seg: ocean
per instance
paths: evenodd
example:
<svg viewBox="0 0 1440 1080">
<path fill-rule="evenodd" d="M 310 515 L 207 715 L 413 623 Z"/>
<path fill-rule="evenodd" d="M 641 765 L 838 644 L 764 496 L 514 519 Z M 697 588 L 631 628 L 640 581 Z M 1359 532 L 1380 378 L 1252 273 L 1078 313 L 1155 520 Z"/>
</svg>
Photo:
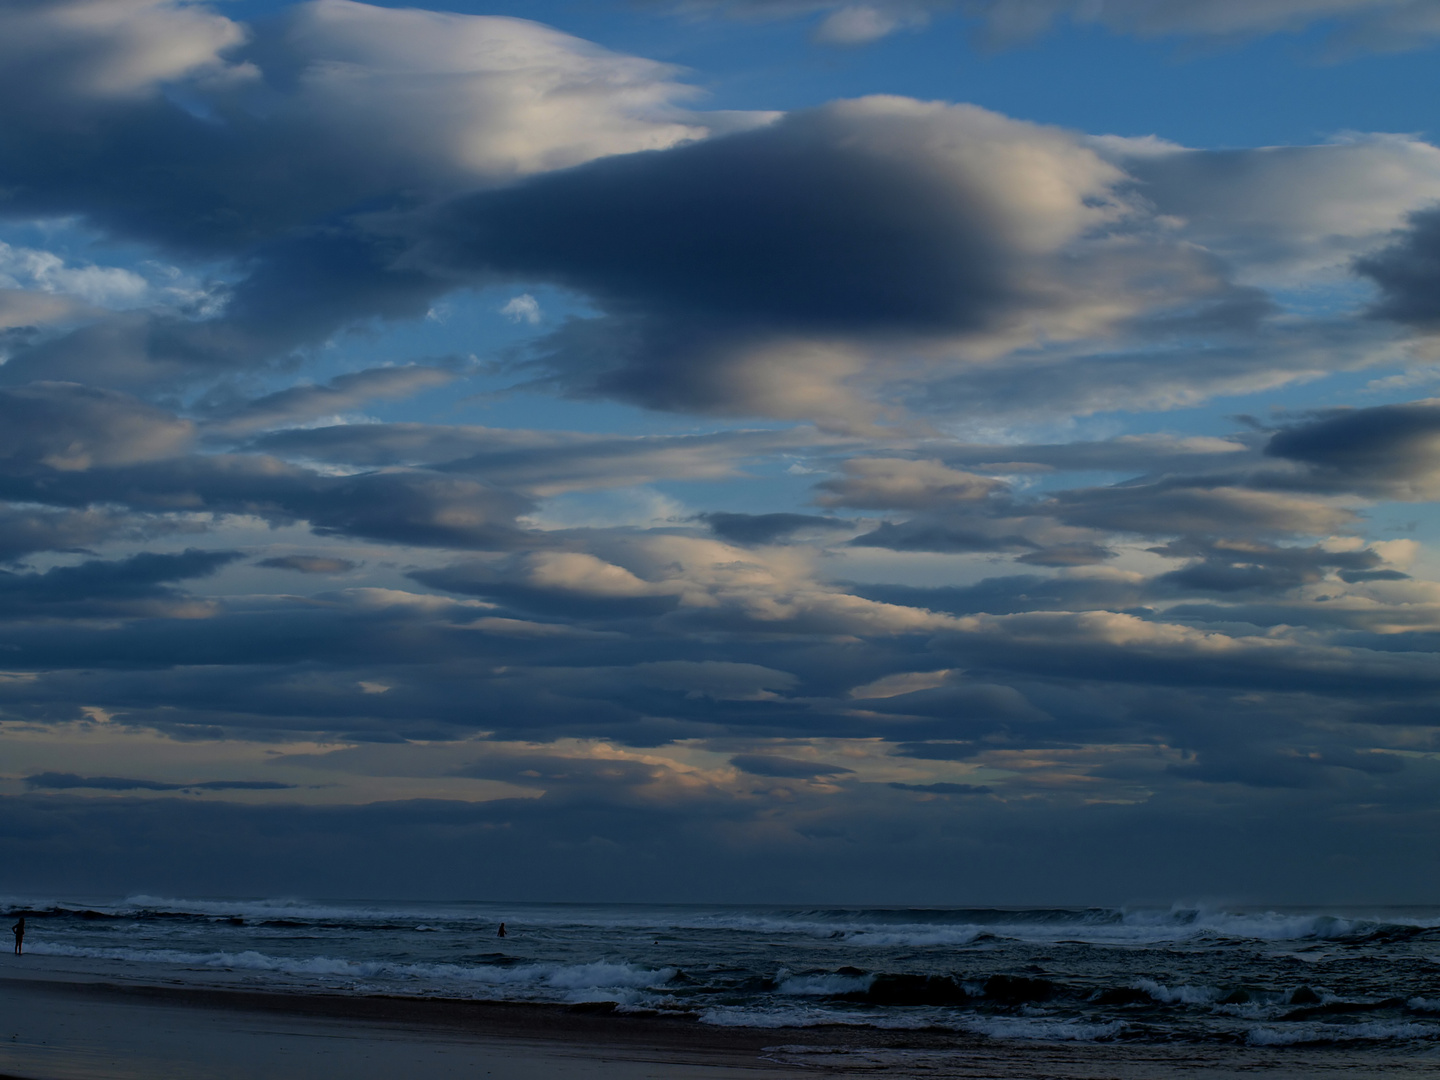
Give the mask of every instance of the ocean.
<svg viewBox="0 0 1440 1080">
<path fill-rule="evenodd" d="M 587 1010 L 684 1016 L 708 1025 L 784 1028 L 836 1025 L 902 1031 L 954 1032 L 1000 1040 L 1249 1047 L 1328 1046 L 1440 1054 L 1440 909 L 1303 910 L 1293 909 L 919 909 L 309 901 L 296 899 L 204 900 L 133 896 L 122 900 L 4 900 L 8 917 L 27 916 L 26 953 L 67 959 L 65 966 L 124 981 L 301 992 L 564 1003 Z"/>
</svg>

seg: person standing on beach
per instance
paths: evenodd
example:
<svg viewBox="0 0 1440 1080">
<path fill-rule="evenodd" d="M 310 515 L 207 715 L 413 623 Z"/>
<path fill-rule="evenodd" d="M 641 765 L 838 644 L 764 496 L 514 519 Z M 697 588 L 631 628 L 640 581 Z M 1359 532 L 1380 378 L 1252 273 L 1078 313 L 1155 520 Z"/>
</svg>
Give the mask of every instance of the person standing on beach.
<svg viewBox="0 0 1440 1080">
<path fill-rule="evenodd" d="M 17 922 L 12 928 L 15 939 L 15 944 L 14 951 L 16 955 L 21 955 L 23 951 L 23 940 L 25 932 L 25 918 L 20 916 Z"/>
</svg>

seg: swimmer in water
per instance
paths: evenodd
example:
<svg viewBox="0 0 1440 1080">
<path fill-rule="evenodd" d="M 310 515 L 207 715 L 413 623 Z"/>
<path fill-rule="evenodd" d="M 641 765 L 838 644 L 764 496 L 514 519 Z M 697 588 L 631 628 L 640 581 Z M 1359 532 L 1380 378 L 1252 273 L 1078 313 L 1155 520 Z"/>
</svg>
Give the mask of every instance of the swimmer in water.
<svg viewBox="0 0 1440 1080">
<path fill-rule="evenodd" d="M 497 934 L 497 937 L 504 938 L 507 936 L 506 925 L 502 922 L 499 926 Z"/>
</svg>

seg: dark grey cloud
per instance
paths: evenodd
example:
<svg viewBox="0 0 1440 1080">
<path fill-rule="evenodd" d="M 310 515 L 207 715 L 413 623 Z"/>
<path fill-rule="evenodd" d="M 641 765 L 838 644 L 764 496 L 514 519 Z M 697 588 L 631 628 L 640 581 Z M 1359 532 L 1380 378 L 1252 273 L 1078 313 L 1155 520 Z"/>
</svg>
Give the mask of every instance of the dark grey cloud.
<svg viewBox="0 0 1440 1080">
<path fill-rule="evenodd" d="M 997 523 L 978 516 L 948 519 L 936 516 L 925 516 L 903 522 L 882 522 L 877 528 L 854 539 L 851 543 L 858 547 L 876 547 L 899 551 L 959 553 L 984 552 L 1027 552 L 1038 548 L 1037 544 L 1018 532 L 1005 531 L 1007 526 L 1014 528 L 1014 522 Z"/>
<path fill-rule="evenodd" d="M 1371 774 L 1389 774 L 1399 772 L 1404 768 L 1404 759 L 1396 755 L 1371 753 L 1360 755 L 1347 747 L 1291 747 L 1263 752 L 1248 747 L 1239 753 L 1237 748 L 1225 748 L 1217 753 L 1205 753 L 1197 763 L 1168 766 L 1167 772 L 1180 778 L 1211 783 L 1231 783 L 1259 787 L 1302 788 L 1329 788 L 1345 783 L 1344 774 L 1336 770 L 1351 770 Z"/>
<path fill-rule="evenodd" d="M 910 784 L 899 782 L 891 782 L 889 786 L 899 790 L 916 791 L 929 794 L 952 795 L 988 795 L 993 793 L 993 789 L 983 785 L 974 785 L 940 782 L 925 784 Z"/>
<path fill-rule="evenodd" d="M 925 608 L 960 615 L 980 613 L 1002 614 L 1031 610 L 1122 610 L 1138 606 L 1146 596 L 1145 583 L 1127 578 L 1095 577 L 1049 577 L 1027 574 L 988 578 L 974 585 L 930 587 L 864 584 L 850 586 L 860 595 L 885 602 Z"/>
<path fill-rule="evenodd" d="M 1430 400 L 1365 408 L 1333 410 L 1279 430 L 1264 447 L 1267 455 L 1307 467 L 1298 475 L 1277 476 L 1269 482 L 1274 486 L 1377 497 L 1417 500 L 1434 498 L 1440 491 L 1440 405 Z"/>
<path fill-rule="evenodd" d="M 1434 664 L 1428 652 L 1397 652 L 1359 647 L 1337 647 L 1288 640 L 1277 647 L 1271 638 L 1244 632 L 1232 635 L 1125 613 L 1095 612 L 1037 612 L 973 616 L 961 634 L 940 636 L 934 648 L 958 666 L 1138 685 L 1181 687 L 1253 688 L 1282 693 L 1303 690 L 1310 694 L 1359 699 L 1371 696 L 1433 696 L 1440 688 L 1430 671 Z"/>
<path fill-rule="evenodd" d="M 476 778 L 504 780 L 525 787 L 540 787 L 569 799 L 586 793 L 612 791 L 618 787 L 634 787 L 650 783 L 659 776 L 662 768 L 637 761 L 614 758 L 596 758 L 538 754 L 494 754 L 456 771 L 456 775 Z"/>
<path fill-rule="evenodd" d="M 853 530 L 855 526 L 853 522 L 832 517 L 792 513 L 754 514 L 716 511 L 697 515 L 718 537 L 739 543 L 756 544 L 772 543 L 801 534 L 822 534 Z"/>
<path fill-rule="evenodd" d="M 1175 477 L 1155 481 L 1126 483 L 1104 488 L 1073 489 L 1055 494 L 1047 507 L 1059 520 L 1071 525 L 1150 536 L 1185 535 L 1246 537 L 1300 535 L 1338 531 L 1358 520 L 1353 512 L 1321 501 L 1254 489 L 1238 477 L 1202 478 Z"/>
<path fill-rule="evenodd" d="M 81 507 L 118 503 L 139 511 L 255 515 L 275 523 L 307 522 L 321 535 L 346 535 L 397 543 L 504 550 L 531 543 L 515 519 L 535 505 L 527 497 L 466 478 L 413 470 L 377 472 L 348 476 L 327 475 L 260 455 L 199 455 L 121 468 L 66 471 L 44 465 L 14 478 L 0 475 L 0 494 L 11 499 Z"/>
<path fill-rule="evenodd" d="M 1095 565 L 1115 557 L 1118 553 L 1102 545 L 1088 542 L 1057 544 L 1017 556 L 1016 561 L 1022 564 L 1056 567 Z"/>
<path fill-rule="evenodd" d="M 743 772 L 764 777 L 804 779 L 836 776 L 853 772 L 848 768 L 824 763 L 768 754 L 740 754 L 732 757 L 729 763 Z"/>
<path fill-rule="evenodd" d="M 1338 571 L 1341 580 L 1352 583 L 1365 580 L 1403 580 L 1408 576 L 1398 571 L 1376 569 L 1384 562 L 1378 553 L 1368 548 L 1345 551 L 1333 551 L 1317 545 L 1306 547 L 1283 547 L 1257 542 L 1219 542 L 1185 541 L 1150 550 L 1171 557 L 1187 557 L 1193 560 L 1187 567 L 1158 576 L 1153 584 L 1160 591 L 1228 593 L 1255 592 L 1268 593 L 1279 592 L 1322 581 L 1328 573 Z"/>
<path fill-rule="evenodd" d="M 878 330 L 932 332 L 983 328 L 996 317 L 996 309 L 1021 302 L 1024 286 L 1003 274 L 1014 258 L 976 203 L 979 192 L 957 192 L 935 163 L 918 172 L 845 139 L 856 130 L 833 108 L 789 117 L 765 128 L 659 153 L 612 158 L 460 202 L 437 225 L 448 237 L 435 257 L 534 278 L 553 279 L 622 308 L 646 307 L 790 328 L 838 333 Z M 903 258 L 892 274 L 877 276 L 870 269 L 881 254 Z M 986 259 L 1003 265 L 987 272 Z"/>
<path fill-rule="evenodd" d="M 93 466 L 122 466 L 178 456 L 188 449 L 194 434 L 193 424 L 126 395 L 73 383 L 48 381 L 0 390 L 0 471 L 27 473 L 40 468 L 62 473 L 87 470 Z"/>
<path fill-rule="evenodd" d="M 268 568 L 291 570 L 307 574 L 320 574 L 329 575 L 345 573 L 356 569 L 359 564 L 343 558 L 328 556 L 302 555 L 289 555 L 268 558 L 258 561 L 256 565 Z"/>
<path fill-rule="evenodd" d="M 0 561 L 10 562 L 32 553 L 46 551 L 72 552 L 88 550 L 92 546 L 132 530 L 125 517 L 106 510 L 58 511 L 32 507 L 20 508 L 5 506 L 0 508 Z"/>
<path fill-rule="evenodd" d="M 1112 191 L 1124 175 L 1063 131 L 1014 122 L 973 108 L 872 97 L 791 114 L 766 127 L 658 152 L 612 157 L 457 201 L 432 219 L 412 225 L 426 238 L 416 259 L 437 274 L 492 274 L 552 282 L 587 294 L 605 313 L 601 318 L 572 320 L 536 345 L 538 366 L 573 393 L 617 396 L 652 407 L 701 412 L 816 416 L 831 422 L 859 415 L 838 382 L 867 368 L 867 350 L 944 351 L 950 341 L 1016 331 L 1020 323 L 1100 315 L 1101 295 L 1147 267 L 1185 294 L 1185 302 L 1230 295 L 1217 267 L 1196 250 L 1157 244 L 1119 260 L 1079 242 L 1086 230 L 1115 226 L 1128 212 Z"/>
<path fill-rule="evenodd" d="M 1411 213 L 1407 228 L 1394 243 L 1375 253 L 1358 259 L 1355 265 L 1358 272 L 1372 279 L 1380 287 L 1381 297 L 1371 311 L 1377 316 L 1408 324 L 1426 332 L 1440 329 L 1440 207 Z"/>
<path fill-rule="evenodd" d="M 264 791 L 293 789 L 295 785 L 272 781 L 216 780 L 187 783 L 173 783 L 140 779 L 100 776 L 83 776 L 71 773 L 45 772 L 25 777 L 26 786 L 33 789 L 61 790 L 84 789 L 119 791 Z"/>
<path fill-rule="evenodd" d="M 184 618 L 201 606 L 193 597 L 173 587 L 172 582 L 207 577 L 242 556 L 237 552 L 190 549 L 180 554 L 167 555 L 146 553 L 115 561 L 92 560 L 75 566 L 63 566 L 37 573 L 0 572 L 0 618 L 15 619 L 46 617 L 168 616 Z"/>
<path fill-rule="evenodd" d="M 985 749 L 982 745 L 967 741 L 924 741 L 926 742 L 900 743 L 890 752 L 895 756 L 915 758 L 920 760 L 959 761 L 975 757 Z"/>
</svg>

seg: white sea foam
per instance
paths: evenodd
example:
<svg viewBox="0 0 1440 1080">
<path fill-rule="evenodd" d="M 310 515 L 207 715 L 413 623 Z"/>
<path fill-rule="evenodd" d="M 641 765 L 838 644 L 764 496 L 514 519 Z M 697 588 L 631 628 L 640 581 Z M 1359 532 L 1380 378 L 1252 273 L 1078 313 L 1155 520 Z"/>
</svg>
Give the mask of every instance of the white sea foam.
<svg viewBox="0 0 1440 1080">
<path fill-rule="evenodd" d="M 1249 1044 L 1259 1046 L 1283 1046 L 1311 1043 L 1376 1042 L 1397 1040 L 1434 1039 L 1440 1035 L 1440 1030 L 1434 1026 L 1397 1021 L 1371 1021 L 1356 1023 L 1299 1023 L 1283 1027 L 1257 1026 L 1247 1032 L 1246 1039 Z"/>
<path fill-rule="evenodd" d="M 917 1030 L 935 1026 L 935 1018 L 928 1015 L 888 1015 L 871 1012 L 849 1012 L 818 1007 L 797 1005 L 777 1008 L 759 1008 L 736 1006 L 718 1006 L 702 1010 L 699 1015 L 700 1022 L 718 1026 L 769 1028 L 807 1027 L 835 1025 L 871 1027 L 898 1030 Z"/>
<path fill-rule="evenodd" d="M 325 976 L 353 980 L 423 981 L 453 986 L 473 985 L 560 991 L 570 1000 L 587 1000 L 590 992 L 635 990 L 662 986 L 676 975 L 675 968 L 647 969 L 624 963 L 599 962 L 575 965 L 531 964 L 508 967 L 438 963 L 399 963 L 387 961 L 358 961 L 329 957 L 298 958 L 272 956 L 255 951 L 198 953 L 169 949 L 95 948 L 38 941 L 28 950 L 37 954 L 223 970 L 269 972 L 295 976 Z"/>
<path fill-rule="evenodd" d="M 1072 940 L 1096 944 L 1141 945 L 1206 938 L 1284 941 L 1345 939 L 1389 927 L 1423 929 L 1440 928 L 1440 918 L 1394 914 L 1370 915 L 1307 912 L 1239 911 L 1201 907 L 1080 911 L 893 911 L 882 909 L 844 909 L 784 912 L 755 910 L 703 911 L 681 908 L 583 908 L 560 905 L 526 905 L 525 920 L 534 927 L 634 928 L 649 931 L 706 931 L 828 939 L 859 947 L 964 947 L 985 934 L 1002 939 L 1041 942 Z M 505 909 L 500 905 L 329 904 L 292 898 L 215 900 L 134 895 L 119 903 L 81 905 L 112 914 L 166 913 L 265 920 L 432 923 L 437 918 L 462 923 L 493 921 Z M 35 900 L 11 899 L 11 907 L 40 907 Z"/>
<path fill-rule="evenodd" d="M 1208 908 L 1064 911 L 715 908 L 315 901 L 297 899 L 209 900 L 135 895 L 119 902 L 11 900 L 12 909 L 48 911 L 59 917 L 35 919 L 26 951 L 70 958 L 110 977 L 347 993 L 386 993 L 555 1002 L 616 1001 L 622 1008 L 673 1009 L 700 1014 L 707 1023 L 775 1028 L 835 1024 L 890 1028 L 945 1027 L 1006 1039 L 1089 1040 L 1115 1038 L 1135 1014 L 1116 1010 L 1082 987 L 1131 987 L 1159 1005 L 1128 1038 L 1181 1039 L 1222 1028 L 1257 1045 L 1349 1040 L 1357 1044 L 1440 1041 L 1440 995 L 1410 998 L 1411 1014 L 1287 1021 L 1293 985 L 1272 967 L 1277 953 L 1306 959 L 1333 952 L 1326 942 L 1364 943 L 1353 955 L 1384 964 L 1422 957 L 1429 943 L 1409 933 L 1440 925 L 1440 910 L 1305 912 Z M 942 1006 L 890 1006 L 859 999 L 880 975 L 953 978 L 974 1000 Z M 1016 975 L 1041 955 L 1068 1008 L 1060 1015 L 1052 1003 L 1006 1004 L 983 993 L 990 974 Z M 1365 996 L 1343 971 L 1326 967 L 1322 1002 Z M 1220 1004 L 1230 988 L 1257 983 L 1272 987 L 1240 1003 Z M 507 942 L 495 942 L 494 925 L 504 920 L 512 931 Z M 80 917 L 87 909 L 121 916 L 120 921 Z M 1156 948 L 1154 967 L 1140 962 L 1148 948 Z M 877 974 L 839 974 L 850 964 Z M 1390 977 L 1371 965 L 1371 982 Z M 1135 971 L 1165 973 L 1135 979 Z"/>
<path fill-rule="evenodd" d="M 830 974 L 785 977 L 783 971 L 776 979 L 777 984 L 776 993 L 794 996 L 819 996 L 826 997 L 849 993 L 867 991 L 876 979 L 873 975 L 853 976 Z"/>
<path fill-rule="evenodd" d="M 960 1026 L 966 1030 L 1000 1039 L 1059 1041 L 1098 1041 L 1113 1038 L 1129 1026 L 1123 1021 L 1100 1023 L 1087 1022 L 1077 1019 L 1060 1020 L 1035 1017 L 985 1017 L 965 1020 Z"/>
<path fill-rule="evenodd" d="M 1130 987 L 1143 991 L 1156 1001 L 1168 1004 L 1178 1004 L 1201 1005 L 1214 1003 L 1223 995 L 1215 987 L 1182 985 L 1174 987 L 1170 987 L 1150 979 L 1141 978 L 1131 982 Z"/>
</svg>

